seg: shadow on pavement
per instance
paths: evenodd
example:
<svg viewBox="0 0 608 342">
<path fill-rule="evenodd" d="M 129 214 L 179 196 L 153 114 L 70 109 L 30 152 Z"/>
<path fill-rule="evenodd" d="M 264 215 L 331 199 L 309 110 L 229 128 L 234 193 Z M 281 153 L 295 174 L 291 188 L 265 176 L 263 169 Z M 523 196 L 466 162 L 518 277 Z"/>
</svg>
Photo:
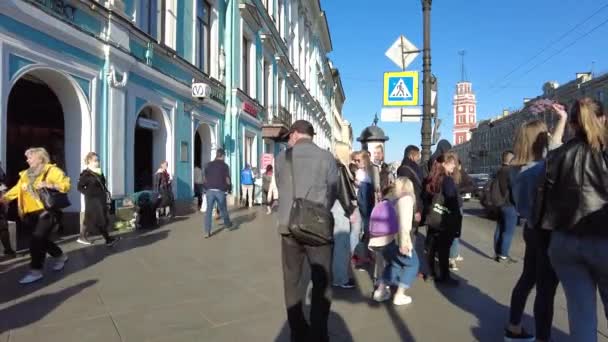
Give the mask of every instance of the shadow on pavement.
<svg viewBox="0 0 608 342">
<path fill-rule="evenodd" d="M 391 320 L 394 328 L 400 337 L 400 341 L 407 342 L 414 342 L 415 340 L 410 330 L 399 314 L 396 307 L 392 304 L 392 300 L 381 303 L 375 302 L 371 297 L 371 293 L 363 293 L 359 286 L 354 289 L 344 289 L 333 287 L 333 301 L 344 301 L 356 304 L 359 303 L 364 303 L 371 307 L 384 307 Z M 373 282 L 373 270 L 370 270 L 369 267 L 374 267 L 372 263 L 366 270 Z M 332 325 L 330 325 L 330 331 L 332 331 Z M 346 341 L 352 341 L 352 337 Z M 348 233 L 340 233 L 345 234 L 351 235 Z M 355 269 L 353 272 L 357 272 Z"/>
<path fill-rule="evenodd" d="M 494 260 L 494 257 L 489 255 L 478 248 L 474 246 L 466 241 L 462 239 L 462 236 L 460 239 L 460 244 L 468 249 L 473 252 L 485 258 L 487 258 L 493 260 Z"/>
<path fill-rule="evenodd" d="M 77 295 L 83 290 L 96 284 L 98 280 L 88 280 L 76 285 L 68 287 L 53 293 L 44 294 L 18 303 L 9 307 L 0 310 L 0 317 L 4 317 L 0 321 L 0 334 L 7 331 L 21 328 L 27 326 L 40 320 L 50 313 L 71 297 Z"/>
<path fill-rule="evenodd" d="M 330 341 L 350 342 L 355 341 L 349 330 L 346 323 L 342 317 L 338 314 L 334 312 L 330 312 L 329 318 L 330 336 Z M 290 331 L 288 322 L 285 322 L 281 330 L 278 335 L 273 342 L 290 342 Z M 303 311 L 307 312 L 310 310 L 310 306 L 305 306 Z"/>
<path fill-rule="evenodd" d="M 257 213 L 253 212 L 248 214 L 235 217 L 232 221 L 234 226 L 234 230 L 240 229 L 239 228 L 243 225 L 249 223 L 255 220 L 257 216 Z"/>
<path fill-rule="evenodd" d="M 54 272 L 49 268 L 48 262 L 44 272 L 45 277 L 37 282 L 29 285 L 22 285 L 18 284 L 19 279 L 29 270 L 29 263 L 24 263 L 5 272 L 0 279 L 0 304 L 28 295 L 41 289 L 71 274 L 76 273 L 100 262 L 108 256 L 138 248 L 152 244 L 167 238 L 169 233 L 167 230 L 153 231 L 148 230 L 146 231 L 135 231 L 121 235 L 121 241 L 117 242 L 113 247 L 106 247 L 105 244 L 96 244 L 65 253 L 70 257 L 63 271 L 59 272 Z"/>
<path fill-rule="evenodd" d="M 504 338 L 504 329 L 507 323 L 509 315 L 509 308 L 498 302 L 472 285 L 465 279 L 457 277 L 460 282 L 460 286 L 456 287 L 448 287 L 439 284 L 435 284 L 438 291 L 441 294 L 453 304 L 468 313 L 476 317 L 478 321 L 478 325 L 470 328 L 477 341 L 502 341 Z M 564 341 L 568 340 L 567 334 L 553 327 L 552 334 L 552 339 L 558 341 Z M 525 327 L 531 330 L 534 326 L 534 319 L 528 315 L 524 315 L 523 322 Z"/>
</svg>

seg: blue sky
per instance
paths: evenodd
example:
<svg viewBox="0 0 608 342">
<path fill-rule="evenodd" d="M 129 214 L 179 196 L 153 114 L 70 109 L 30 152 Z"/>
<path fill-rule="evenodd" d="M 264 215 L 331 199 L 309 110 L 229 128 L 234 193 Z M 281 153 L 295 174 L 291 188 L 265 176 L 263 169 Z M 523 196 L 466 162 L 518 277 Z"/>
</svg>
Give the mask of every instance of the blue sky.
<svg viewBox="0 0 608 342">
<path fill-rule="evenodd" d="M 455 0 L 434 0 L 432 14 L 432 68 L 439 81 L 439 111 L 442 122 L 441 137 L 452 141 L 452 99 L 456 83 L 461 79 L 459 50 L 466 50 L 466 67 L 468 80 L 472 81 L 478 104 L 478 121 L 498 115 L 504 109 L 516 109 L 522 106 L 524 98 L 538 96 L 545 81 L 554 80 L 562 84 L 574 78 L 577 72 L 590 71 L 593 64 L 595 73 L 608 72 L 608 0 L 511 0 L 507 1 Z M 401 33 L 422 49 L 422 12 L 420 0 L 379 0 L 375 2 L 360 0 L 321 0 L 328 17 L 334 50 L 329 56 L 340 71 L 347 98 L 343 113 L 353 126 L 354 133 L 357 137 L 363 128 L 371 124 L 374 114 L 380 111 L 382 103 L 382 78 L 385 71 L 398 71 L 396 67 L 384 54 Z M 379 123 L 391 140 L 387 144 L 387 161 L 402 159 L 403 150 L 407 144 L 420 144 L 420 123 Z M 409 66 L 409 70 L 422 70 L 422 54 Z M 509 73 L 522 64 L 524 65 L 505 79 Z M 576 28 L 582 22 L 596 12 L 595 16 Z M 532 58 L 548 46 L 545 52 Z"/>
</svg>

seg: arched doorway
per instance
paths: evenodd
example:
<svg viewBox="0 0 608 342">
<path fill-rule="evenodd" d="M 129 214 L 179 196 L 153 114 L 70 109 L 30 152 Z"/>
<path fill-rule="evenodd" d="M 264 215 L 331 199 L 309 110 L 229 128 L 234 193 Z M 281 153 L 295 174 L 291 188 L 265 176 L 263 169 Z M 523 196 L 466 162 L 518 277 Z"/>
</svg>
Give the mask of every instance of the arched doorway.
<svg viewBox="0 0 608 342">
<path fill-rule="evenodd" d="M 6 128 L 5 161 L 2 166 L 6 169 L 9 186 L 15 184 L 18 178 L 18 173 L 28 167 L 24 155 L 25 150 L 30 147 L 45 147 L 50 155 L 51 161 L 61 167 L 72 180 L 77 180 L 81 170 L 83 156 L 92 149 L 92 142 L 94 138 L 92 134 L 88 109 L 87 101 L 82 92 L 70 77 L 58 71 L 45 68 L 34 68 L 18 76 L 12 84 L 8 98 L 6 110 Z M 65 211 L 69 212 L 80 211 L 81 205 L 81 197 L 74 185 L 69 195 L 72 206 Z"/>
<path fill-rule="evenodd" d="M 17 183 L 19 171 L 29 168 L 24 157 L 24 151 L 33 146 L 46 148 L 51 157 L 51 161 L 65 170 L 65 137 L 63 108 L 55 93 L 44 82 L 32 75 L 25 75 L 16 82 L 9 95 L 7 115 L 7 139 L 6 164 L 7 180 L 10 185 Z"/>
<path fill-rule="evenodd" d="M 134 139 L 134 157 L 133 161 L 134 179 L 134 191 L 153 190 L 153 177 L 161 162 L 168 159 L 167 149 L 168 135 L 163 114 L 159 108 L 151 106 L 145 106 L 139 113 L 136 121 Z"/>
<path fill-rule="evenodd" d="M 212 134 L 211 127 L 207 124 L 200 124 L 197 129 L 195 133 L 194 140 L 194 166 L 198 166 L 202 169 L 211 161 L 213 157 L 214 145 L 214 140 Z"/>
</svg>

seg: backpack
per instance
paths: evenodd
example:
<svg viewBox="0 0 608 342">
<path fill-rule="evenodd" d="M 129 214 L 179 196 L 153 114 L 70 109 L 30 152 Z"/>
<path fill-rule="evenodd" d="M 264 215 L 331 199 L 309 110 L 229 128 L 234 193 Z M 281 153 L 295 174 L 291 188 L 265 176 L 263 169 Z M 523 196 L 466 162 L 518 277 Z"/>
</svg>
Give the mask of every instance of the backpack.
<svg viewBox="0 0 608 342">
<path fill-rule="evenodd" d="M 498 211 L 506 202 L 500 190 L 500 186 L 499 182 L 498 177 L 494 177 L 492 180 L 487 183 L 483 190 L 481 198 L 481 204 L 487 209 L 491 211 Z"/>
<path fill-rule="evenodd" d="M 369 227 L 369 232 L 371 237 L 380 237 L 393 235 L 399 232 L 399 223 L 397 213 L 394 206 L 394 202 L 387 200 L 383 200 L 374 206 L 371 213 Z"/>
</svg>

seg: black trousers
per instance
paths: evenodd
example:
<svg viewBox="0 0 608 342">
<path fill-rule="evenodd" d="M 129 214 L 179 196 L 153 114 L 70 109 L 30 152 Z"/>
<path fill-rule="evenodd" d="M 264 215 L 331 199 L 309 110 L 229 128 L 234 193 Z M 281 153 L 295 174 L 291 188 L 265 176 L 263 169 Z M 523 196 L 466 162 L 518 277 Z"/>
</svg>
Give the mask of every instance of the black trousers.
<svg viewBox="0 0 608 342">
<path fill-rule="evenodd" d="M 559 282 L 556 274 L 551 264 L 547 253 L 551 235 L 550 231 L 531 229 L 526 227 L 523 233 L 526 246 L 522 273 L 513 290 L 511 298 L 510 317 L 510 323 L 514 325 L 520 324 L 521 322 L 527 299 L 532 289 L 536 286 L 536 297 L 534 303 L 534 313 L 536 333 L 536 338 L 542 340 L 550 340 L 554 308 L 554 299 L 557 287 Z"/>
<path fill-rule="evenodd" d="M 452 243 L 455 237 L 453 233 L 446 230 L 437 230 L 429 227 L 427 231 L 428 246 L 427 261 L 431 276 L 438 279 L 445 279 L 450 277 L 449 264 L 449 254 Z M 440 272 L 438 276 L 435 271 L 435 258 L 437 255 L 439 262 L 439 270 Z"/>
<path fill-rule="evenodd" d="M 2 244 L 4 250 L 4 254 L 7 255 L 15 254 L 15 252 L 12 248 L 10 242 L 10 234 L 8 228 L 8 221 L 4 218 L 0 218 L 0 241 Z"/>
<path fill-rule="evenodd" d="M 285 300 L 289 325 L 291 332 L 291 341 L 322 342 L 329 341 L 328 328 L 328 321 L 331 303 L 331 270 L 333 250 L 333 246 L 329 245 L 317 247 L 305 246 L 288 236 L 282 236 L 282 264 L 283 268 Z M 303 278 L 304 262 L 305 258 L 310 266 L 311 279 L 313 283 L 309 325 L 306 320 L 303 312 L 304 292 L 301 287 Z"/>
<path fill-rule="evenodd" d="M 60 257 L 64 252 L 53 242 L 50 239 L 51 234 L 54 227 L 58 223 L 56 213 L 48 211 L 40 211 L 27 214 L 22 219 L 24 224 L 32 229 L 32 235 L 30 245 L 30 249 L 31 261 L 30 265 L 33 270 L 42 270 L 47 253 L 53 257 Z"/>
</svg>

